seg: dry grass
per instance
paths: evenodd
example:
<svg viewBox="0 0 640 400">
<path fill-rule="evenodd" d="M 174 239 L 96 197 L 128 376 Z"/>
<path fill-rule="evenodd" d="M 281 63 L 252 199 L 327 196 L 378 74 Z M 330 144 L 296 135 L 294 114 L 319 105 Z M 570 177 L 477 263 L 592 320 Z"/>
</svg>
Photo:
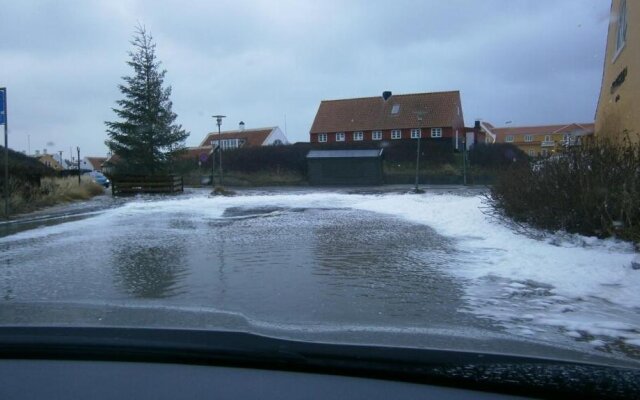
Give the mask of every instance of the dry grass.
<svg viewBox="0 0 640 400">
<path fill-rule="evenodd" d="M 11 191 L 12 195 L 10 199 L 10 209 L 12 214 L 21 213 L 32 211 L 40 208 L 73 201 L 82 200 L 86 200 L 98 195 L 104 193 L 104 188 L 100 185 L 96 183 L 88 176 L 83 176 L 79 186 L 77 177 L 53 178 L 43 178 L 40 187 L 33 187 L 23 184 L 14 183 Z"/>
</svg>

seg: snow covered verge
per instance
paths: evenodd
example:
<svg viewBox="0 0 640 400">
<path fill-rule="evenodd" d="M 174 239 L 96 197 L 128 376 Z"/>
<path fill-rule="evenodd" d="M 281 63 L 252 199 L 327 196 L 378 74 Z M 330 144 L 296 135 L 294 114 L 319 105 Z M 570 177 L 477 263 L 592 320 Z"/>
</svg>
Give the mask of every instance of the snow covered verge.
<svg viewBox="0 0 640 400">
<path fill-rule="evenodd" d="M 385 196 L 381 198 L 361 199 L 353 205 L 357 208 L 396 215 L 418 223 L 424 223 L 434 228 L 440 233 L 455 239 L 460 253 L 453 255 L 452 269 L 445 271 L 464 280 L 469 312 L 498 321 L 507 329 L 517 334 L 532 335 L 543 332 L 550 326 L 559 328 L 564 334 L 575 339 L 587 341 L 597 348 L 615 345 L 640 346 L 640 270 L 632 269 L 632 261 L 637 257 L 631 244 L 610 239 L 604 240 L 576 235 L 558 233 L 541 240 L 526 237 L 499 223 L 482 212 L 483 202 L 480 196 L 468 197 L 449 195 L 426 194 L 422 196 Z"/>
</svg>

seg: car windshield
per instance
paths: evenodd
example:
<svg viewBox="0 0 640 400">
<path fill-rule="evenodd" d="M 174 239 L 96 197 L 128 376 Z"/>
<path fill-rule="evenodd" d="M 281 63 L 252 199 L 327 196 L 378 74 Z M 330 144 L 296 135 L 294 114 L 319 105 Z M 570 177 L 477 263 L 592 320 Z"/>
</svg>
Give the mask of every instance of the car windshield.
<svg viewBox="0 0 640 400">
<path fill-rule="evenodd" d="M 351 2 L 333 1 L 257 1 L 180 3 L 175 1 L 41 2 L 0 0 L 0 129 L 4 136 L 0 157 L 0 326 L 104 326 L 241 331 L 306 341 L 490 352 L 639 366 L 640 358 L 640 63 L 640 2 L 589 0 L 543 1 L 532 0 Z"/>
</svg>

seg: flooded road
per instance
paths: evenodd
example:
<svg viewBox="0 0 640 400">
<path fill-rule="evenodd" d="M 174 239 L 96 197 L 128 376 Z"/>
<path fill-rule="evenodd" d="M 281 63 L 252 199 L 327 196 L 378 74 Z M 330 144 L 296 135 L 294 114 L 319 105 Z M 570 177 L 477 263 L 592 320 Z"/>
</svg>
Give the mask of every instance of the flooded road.
<svg viewBox="0 0 640 400">
<path fill-rule="evenodd" d="M 474 337 L 496 335 L 486 344 L 496 346 L 496 336 L 564 345 L 588 352 L 618 352 L 635 357 L 635 349 L 595 345 L 589 330 L 539 324 L 536 320 L 562 315 L 572 306 L 574 319 L 593 312 L 592 302 L 577 302 L 555 287 L 535 279 L 496 277 L 494 268 L 513 254 L 507 239 L 493 238 L 477 220 L 477 191 L 441 191 L 419 196 L 398 193 L 297 191 L 247 192 L 235 197 L 210 197 L 205 190 L 174 197 L 145 197 L 123 200 L 103 199 L 103 205 L 83 206 L 76 212 L 45 215 L 4 226 L 0 240 L 0 322 L 29 323 L 81 322 L 203 328 L 253 329 L 257 326 L 316 331 L 428 333 L 436 332 Z M 633 308 L 618 308 L 606 317 L 610 332 L 628 332 L 612 339 L 627 345 L 639 334 Z M 595 262 L 628 256 L 619 250 L 582 249 L 532 242 L 527 247 L 541 246 L 555 260 L 554 251 Z M 431 339 L 423 343 L 416 340 L 393 344 L 418 345 L 438 343 Z M 99 313 L 85 314 L 92 306 L 101 308 Z M 179 310 L 181 315 L 164 313 L 160 310 Z M 104 310 L 112 306 L 129 313 Z M 219 315 L 210 321 L 204 312 Z M 430 218 L 430 224 L 412 217 Z M 473 249 L 466 243 L 480 243 Z M 524 248 L 518 243 L 518 257 Z"/>
<path fill-rule="evenodd" d="M 289 323 L 347 323 L 425 326 L 467 323 L 469 318 L 455 312 L 461 301 L 460 287 L 452 278 L 439 272 L 451 261 L 452 243 L 427 226 L 411 223 L 378 213 L 342 208 L 264 206 L 237 206 L 221 208 L 221 215 L 210 215 L 207 210 L 165 210 L 152 201 L 137 203 L 134 208 L 109 211 L 74 222 L 23 232 L 23 238 L 0 243 L 2 268 L 0 292 L 5 301 L 47 301 L 68 302 L 99 301 L 134 302 L 211 308 L 241 313 L 253 318 Z M 201 207 L 214 206 L 216 199 L 201 198 Z"/>
</svg>

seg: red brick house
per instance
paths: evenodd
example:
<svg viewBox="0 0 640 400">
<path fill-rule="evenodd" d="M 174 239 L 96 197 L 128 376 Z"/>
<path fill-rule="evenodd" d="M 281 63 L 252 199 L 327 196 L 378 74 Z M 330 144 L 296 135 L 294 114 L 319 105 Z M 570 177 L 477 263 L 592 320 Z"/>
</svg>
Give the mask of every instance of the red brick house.
<svg viewBox="0 0 640 400">
<path fill-rule="evenodd" d="M 451 142 L 456 149 L 460 146 L 466 133 L 459 91 L 394 95 L 390 92 L 384 92 L 382 96 L 373 97 L 322 101 L 320 105 L 310 131 L 310 142 L 314 144 L 332 143 L 379 142 L 389 142 L 424 138 Z"/>
</svg>

